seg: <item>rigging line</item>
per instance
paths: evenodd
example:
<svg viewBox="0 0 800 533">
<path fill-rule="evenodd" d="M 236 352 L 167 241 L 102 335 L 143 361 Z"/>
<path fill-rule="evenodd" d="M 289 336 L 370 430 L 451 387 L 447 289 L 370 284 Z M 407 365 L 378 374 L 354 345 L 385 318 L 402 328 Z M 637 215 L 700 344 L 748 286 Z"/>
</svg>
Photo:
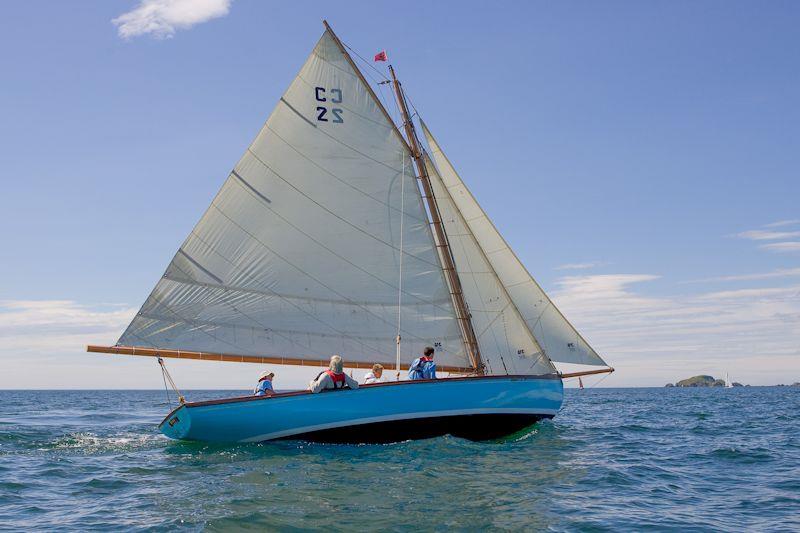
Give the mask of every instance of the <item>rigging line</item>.
<svg viewBox="0 0 800 533">
<path fill-rule="evenodd" d="M 185 403 L 185 399 L 178 389 L 168 371 L 162 358 L 158 356 L 157 361 L 161 368 L 162 372 L 162 376 L 165 382 L 165 387 L 167 380 L 178 397 L 179 403 L 181 404 Z M 167 400 L 168 402 L 168 395 Z"/>
<path fill-rule="evenodd" d="M 400 234 L 400 244 L 398 292 L 398 307 L 396 349 L 396 365 L 397 379 L 399 382 L 401 351 L 401 331 L 402 299 L 402 279 L 404 228 L 404 188 L 406 179 L 405 172 L 405 152 L 401 151 L 402 164 L 401 185 Z"/>
<path fill-rule="evenodd" d="M 166 376 L 164 372 L 164 368 L 161 364 L 161 358 L 158 358 L 158 361 L 157 361 L 160 366 L 163 381 L 165 390 L 165 401 L 168 406 L 170 404 L 169 399 L 169 393 L 167 384 L 166 380 Z"/>
<path fill-rule="evenodd" d="M 382 283 L 394 289 L 395 287 L 389 282 L 370 272 L 366 269 L 357 265 L 322 242 L 303 230 L 258 198 L 249 188 L 245 188 L 242 184 L 237 181 L 242 189 L 251 196 L 261 202 L 264 207 L 299 233 L 303 235 L 316 244 L 330 253 L 334 256 Z M 397 252 L 397 248 L 390 243 L 379 238 L 373 235 L 354 224 L 341 217 L 298 189 L 287 180 L 278 174 L 268 166 L 256 155 L 250 151 L 252 155 L 276 176 L 285 182 L 303 196 L 327 212 L 334 217 L 344 222 L 358 231 Z M 447 311 L 447 309 L 413 294 L 408 294 L 421 302 L 435 307 L 442 310 Z M 439 266 L 426 260 L 409 253 L 408 255 L 420 262 L 435 267 Z M 217 209 L 224 214 L 221 208 L 217 205 Z M 216 203 L 216 198 L 212 203 L 212 205 Z M 401 256 L 405 252 L 401 252 Z M 225 215 L 230 220 L 231 218 Z"/>
<path fill-rule="evenodd" d="M 386 81 L 390 81 L 388 77 L 380 71 L 373 65 L 364 58 L 355 50 L 350 46 L 346 43 L 340 39 L 339 39 L 341 43 L 365 64 L 373 70 Z"/>
<path fill-rule="evenodd" d="M 265 243 L 235 221 L 225 213 L 214 201 L 211 205 L 225 218 L 249 236 L 253 241 L 258 243 L 264 248 L 283 261 L 294 268 L 299 272 L 307 276 L 314 281 L 355 306 L 360 308 L 380 321 L 388 325 L 393 325 L 386 318 L 375 313 L 327 285 L 317 278 L 304 270 L 276 252 Z M 355 268 L 362 271 L 377 280 L 394 288 L 391 284 L 380 279 L 375 276 L 368 271 L 345 259 L 343 260 Z M 409 333 L 412 337 L 421 340 L 425 339 Z M 429 304 L 433 306 L 439 308 L 434 304 Z"/>
<path fill-rule="evenodd" d="M 585 387 L 584 385 L 584 389 L 588 388 L 592 388 L 596 387 L 601 383 L 608 377 L 612 374 L 609 372 L 600 379 L 600 380 L 593 384 L 588 387 Z"/>
</svg>

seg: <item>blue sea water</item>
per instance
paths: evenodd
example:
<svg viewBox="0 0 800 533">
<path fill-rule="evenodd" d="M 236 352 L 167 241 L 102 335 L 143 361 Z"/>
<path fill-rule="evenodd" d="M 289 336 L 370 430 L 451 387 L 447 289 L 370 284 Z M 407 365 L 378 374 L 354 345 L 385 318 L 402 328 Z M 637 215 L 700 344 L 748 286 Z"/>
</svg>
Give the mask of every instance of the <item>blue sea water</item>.
<svg viewBox="0 0 800 533">
<path fill-rule="evenodd" d="M 748 388 L 728 389 L 608 389 L 568 390 L 563 410 L 554 421 L 539 424 L 526 434 L 504 442 L 477 443 L 449 437 L 387 445 L 322 445 L 294 441 L 225 446 L 168 441 L 155 427 L 167 411 L 163 391 L 0 391 L 0 529 L 5 530 L 271 530 L 344 529 L 367 530 L 487 529 L 575 531 L 664 530 L 687 531 L 800 531 L 800 388 Z M 189 391 L 190 400 L 227 396 L 232 392 Z"/>
</svg>

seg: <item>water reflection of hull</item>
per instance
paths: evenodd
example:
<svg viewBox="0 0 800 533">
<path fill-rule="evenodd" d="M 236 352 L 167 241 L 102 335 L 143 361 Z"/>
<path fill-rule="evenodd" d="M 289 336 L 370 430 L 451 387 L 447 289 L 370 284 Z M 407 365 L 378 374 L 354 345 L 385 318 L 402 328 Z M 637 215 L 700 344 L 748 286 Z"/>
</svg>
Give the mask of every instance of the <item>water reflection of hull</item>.
<svg viewBox="0 0 800 533">
<path fill-rule="evenodd" d="M 560 408 L 563 398 L 563 384 L 557 375 L 541 376 L 489 376 L 366 385 L 356 390 L 330 391 L 319 394 L 300 392 L 283 393 L 272 397 L 248 397 L 188 403 L 171 412 L 160 425 L 161 431 L 170 438 L 211 442 L 255 442 L 286 438 L 328 442 L 374 443 L 391 442 L 450 434 L 474 440 L 497 438 L 514 433 L 544 418 L 552 418 Z"/>
</svg>

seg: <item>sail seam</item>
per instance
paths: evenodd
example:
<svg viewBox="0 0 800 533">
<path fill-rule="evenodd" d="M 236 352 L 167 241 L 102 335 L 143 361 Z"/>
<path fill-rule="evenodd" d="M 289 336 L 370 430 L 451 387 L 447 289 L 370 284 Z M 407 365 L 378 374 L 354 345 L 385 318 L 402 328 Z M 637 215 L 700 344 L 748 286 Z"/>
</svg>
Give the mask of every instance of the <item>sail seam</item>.
<svg viewBox="0 0 800 533">
<path fill-rule="evenodd" d="M 407 252 L 402 252 L 394 245 L 372 234 L 329 209 L 294 185 L 288 180 L 278 173 L 262 160 L 252 150 L 248 149 L 249 153 L 273 174 L 301 195 L 335 218 L 343 222 L 357 231 L 395 251 L 403 253 L 410 257 L 430 266 L 438 268 L 439 265 L 415 255 Z M 311 236 L 293 224 L 287 219 L 270 207 L 266 206 L 270 211 L 290 225 L 295 229 L 338 257 L 344 259 Z"/>
<path fill-rule="evenodd" d="M 291 339 L 282 335 L 306 335 L 324 338 L 336 338 L 343 337 L 358 342 L 371 351 L 377 354 L 383 353 L 381 349 L 367 344 L 362 340 L 375 341 L 381 341 L 390 340 L 394 336 L 394 332 L 386 334 L 388 336 L 372 336 L 360 335 L 335 331 L 333 333 L 293 330 L 287 329 L 278 329 L 259 325 L 255 326 L 249 325 L 234 324 L 223 322 L 214 322 L 180 316 L 178 319 L 183 323 L 199 326 L 208 326 L 220 328 L 224 328 L 248 330 L 252 330 L 269 334 L 274 333 L 288 341 L 297 344 Z M 142 318 L 153 320 L 161 320 L 166 316 L 155 312 L 149 312 L 138 315 Z M 458 340 L 460 337 L 451 337 L 440 337 L 446 341 Z M 384 353 L 389 356 L 389 350 Z"/>
<path fill-rule="evenodd" d="M 272 291 L 247 288 L 235 286 L 214 284 L 192 279 L 184 279 L 166 274 L 162 278 L 173 282 L 221 290 L 227 292 L 232 292 L 268 296 L 273 296 L 277 298 L 288 302 L 292 300 L 301 300 L 311 302 L 323 303 L 339 305 L 346 304 L 353 305 L 350 301 L 305 296 L 280 293 Z M 376 306 L 395 306 L 395 302 L 376 302 L 362 301 L 359 305 Z M 435 304 L 436 300 L 422 301 L 421 304 Z M 439 304 L 447 302 L 448 300 L 443 299 L 438 301 Z M 230 264 L 230 260 L 224 259 Z M 215 254 L 220 255 L 215 250 Z"/>
<path fill-rule="evenodd" d="M 353 304 L 353 305 L 362 309 L 382 322 L 394 326 L 385 319 L 359 304 L 349 299 L 345 296 L 327 285 L 309 273 L 289 261 L 284 257 L 276 252 L 251 233 L 237 223 L 221 210 L 216 204 L 216 202 L 212 202 L 212 206 L 233 224 L 251 237 L 256 242 L 294 268 L 299 272 L 307 276 L 324 287 Z M 367 271 L 344 259 L 349 264 L 360 270 L 379 281 L 391 287 L 392 285 L 377 277 Z M 417 295 L 411 295 L 418 299 Z M 413 335 L 414 338 L 419 338 Z"/>
<path fill-rule="evenodd" d="M 399 212 L 398 208 L 371 195 L 348 182 L 315 161 L 285 139 L 271 127 L 267 126 L 271 133 L 275 135 L 279 139 L 287 146 L 293 150 L 299 155 L 324 172 L 346 186 L 372 200 L 390 208 L 395 211 Z M 416 221 L 427 224 L 428 220 L 423 220 L 416 216 L 407 213 L 403 213 L 404 216 L 407 216 Z M 402 174 L 398 170 L 397 175 Z"/>
<path fill-rule="evenodd" d="M 336 104 L 350 113 L 378 126 L 385 128 L 388 130 L 392 130 L 393 126 L 389 125 L 384 122 L 377 121 L 354 110 L 343 103 Z M 315 86 L 304 79 L 301 74 L 296 78 L 308 87 L 313 87 Z M 321 58 L 323 62 L 334 67 L 341 71 L 340 69 L 327 60 Z M 315 128 L 318 126 L 312 123 L 311 123 Z M 305 120 L 309 120 L 300 115 Z M 351 75 L 356 78 L 358 76 Z M 289 104 L 284 100 L 285 103 Z"/>
<path fill-rule="evenodd" d="M 306 315 L 334 331 L 340 333 L 343 337 L 348 338 L 348 335 L 314 315 L 303 309 L 298 305 L 294 303 L 289 299 L 276 293 L 271 293 Z M 235 266 L 231 261 L 216 250 L 208 243 L 193 231 L 189 234 L 194 236 L 211 251 L 233 266 Z M 185 272 L 180 266 L 176 264 L 176 268 L 188 276 L 191 277 L 189 273 Z M 373 350 L 377 350 L 377 348 L 370 346 L 366 346 Z M 195 284 L 202 284 L 198 280 Z M 180 283 L 177 279 L 172 281 Z M 205 285 L 210 286 L 210 284 L 206 284 Z"/>
<path fill-rule="evenodd" d="M 321 129 L 312 124 L 316 130 L 340 145 L 347 148 L 353 152 L 358 154 L 365 158 L 383 166 L 397 173 L 400 173 L 400 169 L 398 169 L 389 164 L 374 158 L 367 154 L 360 151 Z M 275 132 L 275 130 L 268 124 L 265 126 L 271 131 Z M 307 122 L 309 122 L 303 117 L 301 117 Z"/>
</svg>

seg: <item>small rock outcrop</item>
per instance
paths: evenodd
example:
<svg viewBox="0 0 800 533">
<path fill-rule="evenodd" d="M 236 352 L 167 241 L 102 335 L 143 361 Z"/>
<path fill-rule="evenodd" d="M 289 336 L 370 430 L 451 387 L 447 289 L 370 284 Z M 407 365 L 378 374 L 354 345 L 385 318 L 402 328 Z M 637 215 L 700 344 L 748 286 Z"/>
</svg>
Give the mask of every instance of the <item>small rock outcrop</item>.
<svg viewBox="0 0 800 533">
<path fill-rule="evenodd" d="M 674 384 L 670 383 L 666 384 L 665 387 L 725 387 L 725 381 L 721 379 L 718 379 L 708 375 L 700 375 L 679 381 Z M 740 387 L 744 386 L 743 384 L 736 382 L 731 384 L 735 387 Z"/>
<path fill-rule="evenodd" d="M 674 385 L 677 387 L 709 387 L 724 386 L 725 384 L 723 380 L 716 379 L 712 376 L 706 375 L 700 375 L 679 381 Z"/>
</svg>

